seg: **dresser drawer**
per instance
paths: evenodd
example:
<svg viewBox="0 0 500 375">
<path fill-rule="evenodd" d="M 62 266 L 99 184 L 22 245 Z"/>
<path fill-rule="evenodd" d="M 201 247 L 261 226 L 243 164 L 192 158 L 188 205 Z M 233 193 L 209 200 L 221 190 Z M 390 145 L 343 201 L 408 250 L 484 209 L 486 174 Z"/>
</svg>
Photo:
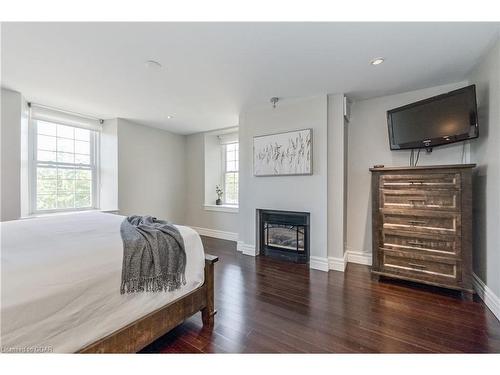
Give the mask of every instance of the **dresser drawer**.
<svg viewBox="0 0 500 375">
<path fill-rule="evenodd" d="M 380 189 L 380 198 L 381 208 L 410 209 L 454 210 L 453 211 L 459 210 L 460 198 L 460 191 L 455 189 L 443 190 L 428 190 L 416 189 L 410 190 L 388 189 Z"/>
<path fill-rule="evenodd" d="M 460 189 L 460 173 L 429 173 L 427 174 L 401 174 L 381 175 L 380 187 L 386 189 L 416 188 L 439 189 Z"/>
<path fill-rule="evenodd" d="M 460 280 L 460 262 L 454 259 L 435 257 L 421 257 L 412 255 L 409 253 L 393 251 L 381 249 L 381 264 L 382 272 L 393 273 L 404 275 L 418 279 L 431 280 L 440 280 L 444 282 L 454 282 Z"/>
<path fill-rule="evenodd" d="M 458 258 L 460 255 L 460 248 L 461 242 L 460 237 L 455 236 L 437 235 L 421 233 L 388 230 L 384 230 L 382 234 L 382 247 L 388 249 L 400 250 L 413 252 L 419 254 L 437 255 Z"/>
<path fill-rule="evenodd" d="M 460 214 L 451 212 L 427 211 L 418 211 L 414 210 L 410 212 L 404 210 L 394 211 L 382 209 L 382 215 L 383 229 L 390 229 L 410 231 L 421 233 L 460 235 Z"/>
</svg>

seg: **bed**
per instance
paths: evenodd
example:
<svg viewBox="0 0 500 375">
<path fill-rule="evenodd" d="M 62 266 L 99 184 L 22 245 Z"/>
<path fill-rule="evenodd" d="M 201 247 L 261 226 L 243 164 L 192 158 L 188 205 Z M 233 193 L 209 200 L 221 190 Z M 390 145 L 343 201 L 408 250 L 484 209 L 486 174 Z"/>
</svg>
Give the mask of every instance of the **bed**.
<svg viewBox="0 0 500 375">
<path fill-rule="evenodd" d="M 119 229 L 124 216 L 95 212 L 78 213 L 5 222 L 1 224 L 1 246 L 1 339 L 3 351 L 48 351 L 69 353 L 120 352 L 136 352 L 179 324 L 188 317 L 201 310 L 204 324 L 212 325 L 215 312 L 213 298 L 213 267 L 218 258 L 211 256 L 205 256 L 199 235 L 189 227 L 177 226 L 184 239 L 187 259 L 186 266 L 186 284 L 176 291 L 164 293 L 143 293 L 123 295 L 119 294 L 123 249 Z"/>
</svg>

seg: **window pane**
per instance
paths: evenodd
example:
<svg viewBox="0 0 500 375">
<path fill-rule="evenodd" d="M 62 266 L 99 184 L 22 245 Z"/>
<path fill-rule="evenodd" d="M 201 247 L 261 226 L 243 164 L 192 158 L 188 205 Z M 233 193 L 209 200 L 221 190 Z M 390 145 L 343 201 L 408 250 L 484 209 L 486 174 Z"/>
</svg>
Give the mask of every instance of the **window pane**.
<svg viewBox="0 0 500 375">
<path fill-rule="evenodd" d="M 38 135 L 37 140 L 37 148 L 40 150 L 56 151 L 56 137 L 42 135 Z"/>
<path fill-rule="evenodd" d="M 75 177 L 75 170 L 73 169 L 59 168 L 57 172 L 58 179 L 74 179 Z"/>
<path fill-rule="evenodd" d="M 227 192 L 226 203 L 229 204 L 237 204 L 238 202 L 237 195 L 235 190 L 231 190 Z"/>
<path fill-rule="evenodd" d="M 75 148 L 74 152 L 76 153 L 90 155 L 90 144 L 89 142 L 81 141 L 75 141 Z"/>
<path fill-rule="evenodd" d="M 84 164 L 89 165 L 90 163 L 90 156 L 88 155 L 75 154 L 75 163 L 78 164 Z"/>
<path fill-rule="evenodd" d="M 50 195 L 38 194 L 37 197 L 36 206 L 37 210 L 44 210 L 55 209 L 56 207 L 56 195 L 52 194 Z"/>
<path fill-rule="evenodd" d="M 57 125 L 57 136 L 60 137 L 68 138 L 73 139 L 74 137 L 74 130 L 75 128 L 69 126 L 61 125 Z"/>
<path fill-rule="evenodd" d="M 238 173 L 226 173 L 225 176 L 225 203 L 230 204 L 237 204 L 238 202 Z"/>
<path fill-rule="evenodd" d="M 58 180 L 57 181 L 57 189 L 58 195 L 63 194 L 73 193 L 75 189 L 75 180 L 71 179 L 60 179 Z"/>
<path fill-rule="evenodd" d="M 75 152 L 74 148 L 74 144 L 75 144 L 74 140 L 71 140 L 63 138 L 57 138 L 57 151 L 60 152 L 74 153 Z"/>
<path fill-rule="evenodd" d="M 233 143 L 225 145 L 225 162 L 224 187 L 224 200 L 226 204 L 238 204 L 238 184 L 239 152 L 239 143 Z"/>
<path fill-rule="evenodd" d="M 91 199 L 90 194 L 76 194 L 75 197 L 75 207 L 78 208 L 87 208 L 91 207 Z"/>
<path fill-rule="evenodd" d="M 237 170 L 236 169 L 236 162 L 234 161 L 227 161 L 226 165 L 227 163 L 226 169 L 228 172 L 233 171 Z"/>
<path fill-rule="evenodd" d="M 37 133 L 47 135 L 56 136 L 56 126 L 55 124 L 42 121 L 37 121 Z"/>
<path fill-rule="evenodd" d="M 38 150 L 37 153 L 37 159 L 40 161 L 50 161 L 55 162 L 56 160 L 56 153 L 54 152 L 48 151 L 44 151 Z"/>
<path fill-rule="evenodd" d="M 74 194 L 72 193 L 61 193 L 63 194 L 58 193 L 57 198 L 57 207 L 58 209 L 62 209 L 73 208 L 74 206 Z"/>
<path fill-rule="evenodd" d="M 57 188 L 57 180 L 55 179 L 46 179 L 41 178 L 37 179 L 37 192 L 41 194 L 56 194 Z"/>
<path fill-rule="evenodd" d="M 74 162 L 74 154 L 72 153 L 57 152 L 57 162 L 65 163 L 69 163 L 73 164 Z"/>
<path fill-rule="evenodd" d="M 74 129 L 75 133 L 75 139 L 89 142 L 90 140 L 90 130 L 76 128 Z"/>
<path fill-rule="evenodd" d="M 239 154 L 238 156 L 239 143 L 232 143 L 234 144 L 230 144 L 226 145 L 225 159 L 226 165 L 225 163 L 225 168 L 226 172 L 237 172 L 239 167 L 238 162 Z"/>
<path fill-rule="evenodd" d="M 57 177 L 57 169 L 55 168 L 42 167 L 38 167 L 37 170 L 37 178 L 40 179 L 56 179 Z"/>
<path fill-rule="evenodd" d="M 80 169 L 75 171 L 75 178 L 78 179 L 84 179 L 91 180 L 92 178 L 92 172 L 89 170 Z"/>
<path fill-rule="evenodd" d="M 92 192 L 91 191 L 91 181 L 89 180 L 75 180 L 75 188 L 77 192 L 88 193 Z"/>
</svg>

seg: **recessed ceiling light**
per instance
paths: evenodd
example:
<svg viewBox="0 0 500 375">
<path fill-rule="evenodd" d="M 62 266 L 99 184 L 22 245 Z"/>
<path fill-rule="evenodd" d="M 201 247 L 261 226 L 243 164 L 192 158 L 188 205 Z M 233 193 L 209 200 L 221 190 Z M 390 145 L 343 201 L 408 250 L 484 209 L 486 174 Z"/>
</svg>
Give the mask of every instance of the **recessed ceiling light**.
<svg viewBox="0 0 500 375">
<path fill-rule="evenodd" d="M 162 68 L 162 64 L 157 61 L 153 60 L 149 60 L 145 62 L 145 64 L 146 68 L 151 69 L 157 70 Z"/>
<path fill-rule="evenodd" d="M 171 119 L 174 117 L 171 115 L 167 115 L 167 119 Z"/>
<path fill-rule="evenodd" d="M 371 60 L 370 64 L 373 65 L 379 65 L 381 64 L 386 60 L 382 57 L 378 57 Z"/>
</svg>

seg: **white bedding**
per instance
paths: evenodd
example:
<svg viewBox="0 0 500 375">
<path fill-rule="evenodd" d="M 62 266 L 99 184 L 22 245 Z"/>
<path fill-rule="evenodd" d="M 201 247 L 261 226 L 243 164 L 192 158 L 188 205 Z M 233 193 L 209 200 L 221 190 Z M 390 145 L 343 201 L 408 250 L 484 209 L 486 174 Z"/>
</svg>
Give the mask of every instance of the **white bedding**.
<svg viewBox="0 0 500 375">
<path fill-rule="evenodd" d="M 100 212 L 79 213 L 5 222 L 1 224 L 1 345 L 4 352 L 13 348 L 43 350 L 48 347 L 55 352 L 74 352 L 159 308 L 199 287 L 204 282 L 204 253 L 200 236 L 189 227 L 177 226 L 184 239 L 187 258 L 186 273 L 186 285 L 173 292 L 120 295 L 120 286 L 123 248 L 119 228 L 124 217 Z"/>
</svg>

